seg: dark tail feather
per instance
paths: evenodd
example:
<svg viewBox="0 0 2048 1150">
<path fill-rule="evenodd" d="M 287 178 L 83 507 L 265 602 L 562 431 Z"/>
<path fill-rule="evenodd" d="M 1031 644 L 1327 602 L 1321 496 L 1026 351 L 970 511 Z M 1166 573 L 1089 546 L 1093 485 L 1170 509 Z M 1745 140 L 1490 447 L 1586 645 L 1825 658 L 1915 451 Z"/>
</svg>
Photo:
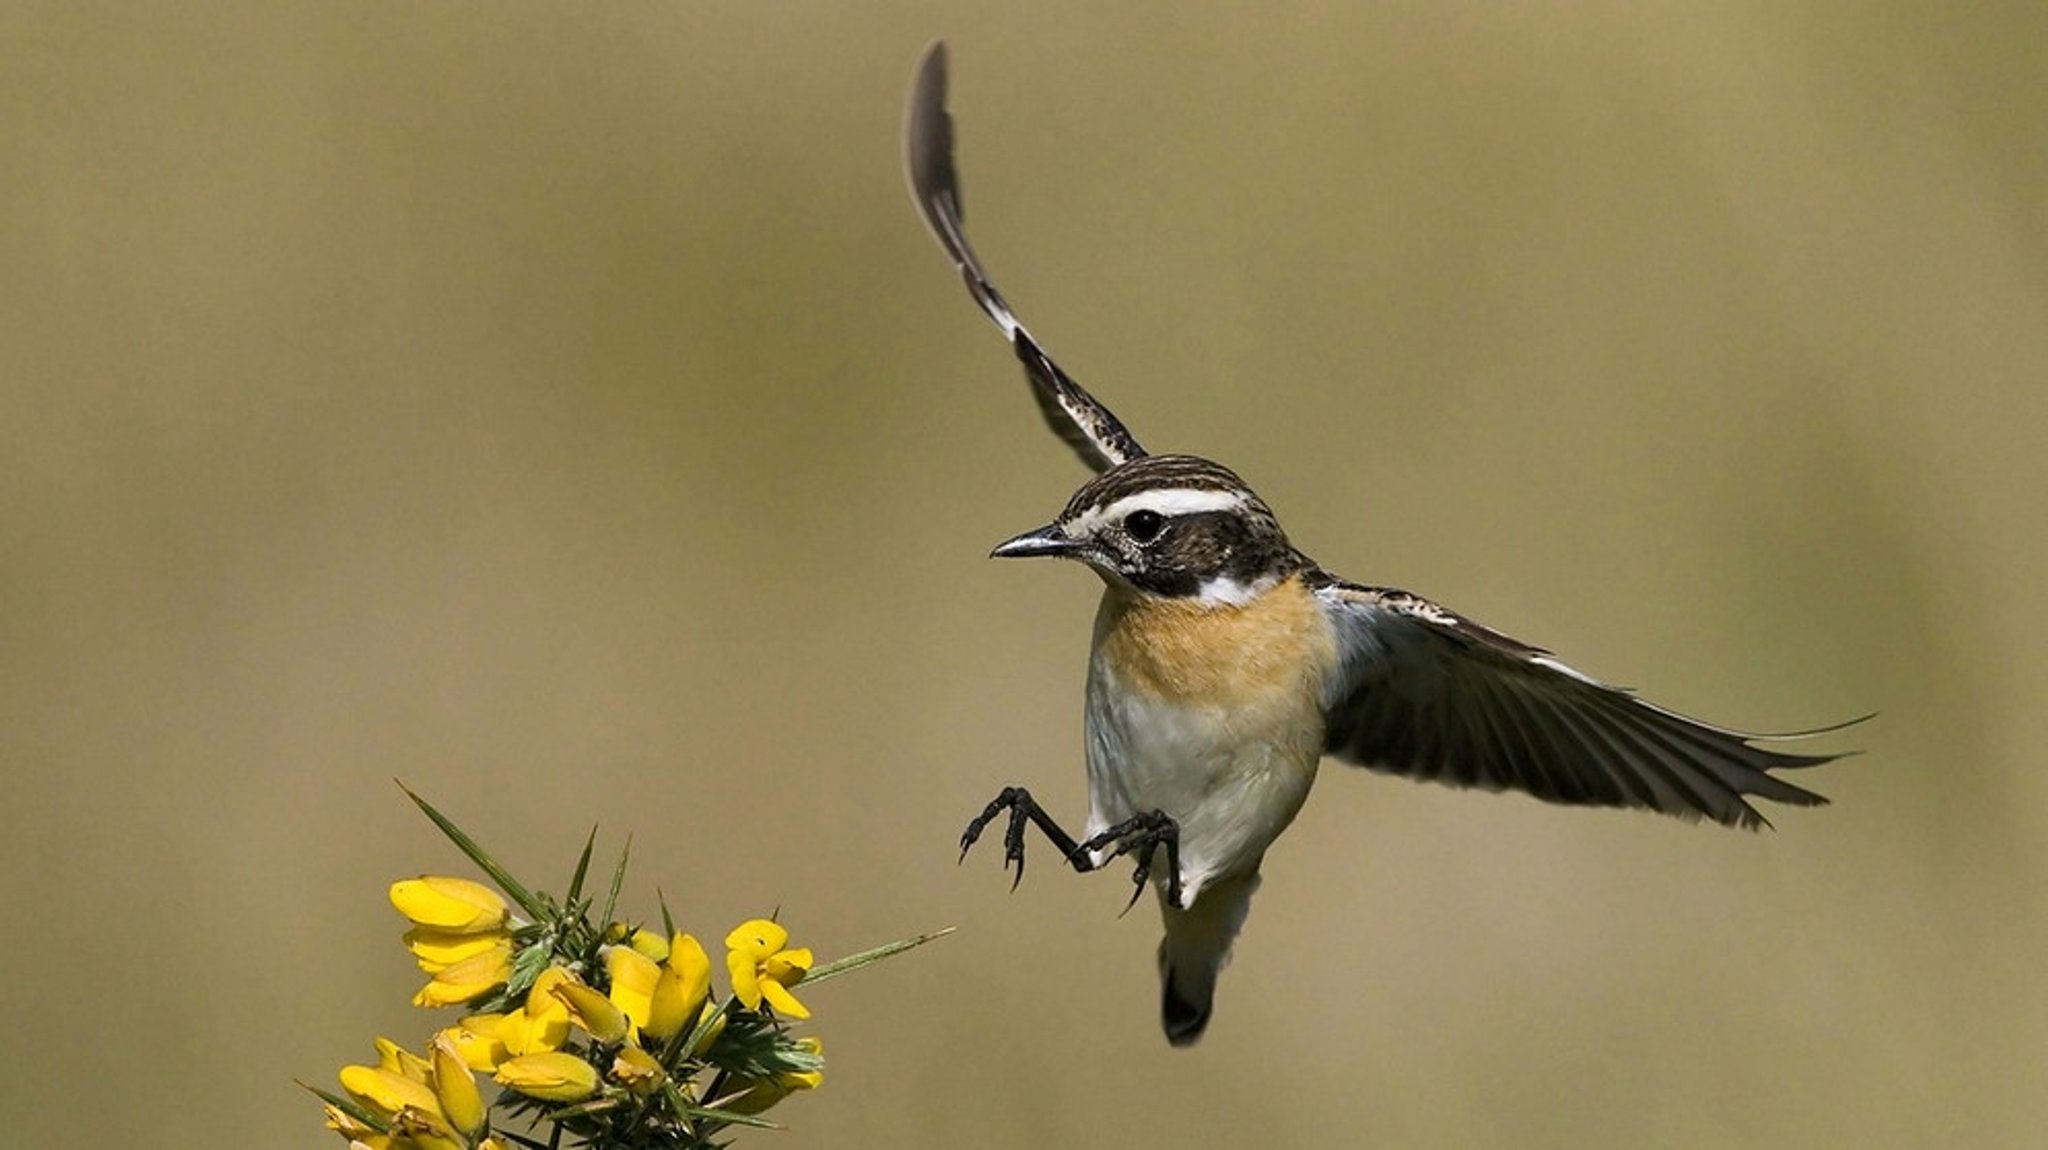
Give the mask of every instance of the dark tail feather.
<svg viewBox="0 0 2048 1150">
<path fill-rule="evenodd" d="M 1257 873 L 1217 881 L 1201 891 L 1195 905 L 1185 911 L 1162 907 L 1165 931 L 1157 956 L 1162 985 L 1161 1012 L 1163 1029 L 1170 1044 L 1176 1047 L 1190 1046 L 1200 1038 L 1211 1018 L 1216 981 L 1229 956 L 1231 945 L 1248 914 L 1251 897 L 1260 882 Z"/>
<path fill-rule="evenodd" d="M 1190 1046 L 1198 1040 L 1206 1028 L 1213 1009 L 1214 979 L 1206 981 L 1199 989 L 1199 1001 L 1189 1000 L 1176 987 L 1176 978 L 1172 967 L 1165 964 L 1162 945 L 1162 1023 L 1167 1040 L 1175 1047 Z"/>
</svg>

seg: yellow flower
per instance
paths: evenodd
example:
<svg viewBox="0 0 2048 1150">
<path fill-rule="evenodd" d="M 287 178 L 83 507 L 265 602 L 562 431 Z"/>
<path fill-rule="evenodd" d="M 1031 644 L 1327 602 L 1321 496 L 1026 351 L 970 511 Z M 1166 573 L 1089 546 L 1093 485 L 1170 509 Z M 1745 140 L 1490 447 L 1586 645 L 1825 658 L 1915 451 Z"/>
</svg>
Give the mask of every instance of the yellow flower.
<svg viewBox="0 0 2048 1150">
<path fill-rule="evenodd" d="M 570 1016 L 566 1005 L 553 994 L 554 987 L 573 980 L 573 975 L 564 968 L 552 965 L 536 979 L 521 1009 L 504 1016 L 497 1028 L 497 1037 L 514 1056 L 556 1050 L 567 1041 L 570 1031 Z"/>
<path fill-rule="evenodd" d="M 723 1104 L 723 1109 L 740 1114 L 757 1114 L 773 1106 L 793 1092 L 817 1088 L 822 1082 L 822 1070 L 783 1072 L 766 1079 L 740 1079 L 745 1091 Z M 805 1037 L 796 1044 L 815 1055 L 822 1055 L 822 1043 L 817 1037 Z"/>
<path fill-rule="evenodd" d="M 355 1100 L 380 1117 L 388 1120 L 408 1107 L 429 1111 L 438 1111 L 438 1100 L 425 1082 L 413 1080 L 399 1073 L 377 1067 L 352 1065 L 343 1067 L 339 1075 L 340 1084 Z"/>
<path fill-rule="evenodd" d="M 647 1094 L 658 1086 L 667 1075 L 659 1060 L 640 1047 L 629 1044 L 621 1047 L 615 1057 L 610 1073 L 611 1078 L 634 1094 Z"/>
<path fill-rule="evenodd" d="M 466 1139 L 458 1138 L 443 1107 L 444 1095 L 437 1093 L 436 1064 L 404 1050 L 386 1038 L 375 1041 L 379 1054 L 379 1066 L 346 1065 L 339 1074 L 342 1087 L 362 1106 L 390 1126 L 385 1135 L 337 1111 L 330 1111 L 328 1124 L 352 1142 L 380 1150 L 403 1146 L 415 1150 L 464 1150 Z"/>
<path fill-rule="evenodd" d="M 373 1041 L 379 1056 L 378 1068 L 398 1074 L 415 1082 L 428 1083 L 431 1066 L 427 1060 L 404 1049 L 392 1040 L 380 1036 Z"/>
<path fill-rule="evenodd" d="M 725 943 L 728 948 L 727 964 L 734 994 L 750 1009 L 758 1010 L 764 1000 L 777 1011 L 798 1019 L 809 1018 L 810 1012 L 787 989 L 801 980 L 814 961 L 809 948 L 785 949 L 789 936 L 785 928 L 769 920 L 755 919 L 742 924 L 727 936 Z"/>
<path fill-rule="evenodd" d="M 652 994 L 649 1016 L 641 1028 L 652 1037 L 665 1040 L 697 1017 L 702 1004 L 708 999 L 711 973 L 710 961 L 701 944 L 691 935 L 678 932 L 667 946 L 667 961 L 662 967 Z"/>
<path fill-rule="evenodd" d="M 456 1026 L 447 1028 L 437 1034 L 437 1039 L 447 1036 L 464 1062 L 472 1071 L 491 1072 L 512 1054 L 499 1036 L 499 1028 L 506 1016 L 502 1014 L 488 1014 L 465 1017 Z"/>
<path fill-rule="evenodd" d="M 509 938 L 498 938 L 489 949 L 461 960 L 433 973 L 432 980 L 411 999 L 415 1006 L 436 1007 L 464 1004 L 483 996 L 508 981 L 512 973 L 512 946 Z"/>
<path fill-rule="evenodd" d="M 468 880 L 444 876 L 422 876 L 421 878 L 396 882 L 390 887 L 389 896 L 395 908 L 419 926 L 452 933 L 474 933 L 502 929 L 508 921 L 509 907 L 497 893 L 484 885 Z"/>
<path fill-rule="evenodd" d="M 431 1047 L 433 1088 L 443 1114 L 453 1128 L 467 1139 L 473 1137 L 485 1124 L 486 1108 L 472 1073 L 452 1038 L 446 1030 L 435 1036 Z"/>
<path fill-rule="evenodd" d="M 651 1017 L 653 996 L 660 976 L 660 969 L 654 960 L 630 947 L 614 946 L 604 950 L 603 955 L 610 981 L 610 1001 L 629 1017 L 636 1026 L 644 1027 Z"/>
<path fill-rule="evenodd" d="M 589 1098 L 599 1090 L 598 1072 L 589 1063 L 571 1054 L 559 1052 L 525 1054 L 512 1059 L 500 1067 L 495 1077 L 496 1081 L 522 1094 L 545 1101 L 574 1102 Z"/>
<path fill-rule="evenodd" d="M 633 1021 L 602 993 L 578 981 L 564 980 L 554 986 L 552 992 L 569 1010 L 573 1020 L 601 1043 L 618 1043 L 627 1040 L 633 1031 Z"/>
</svg>

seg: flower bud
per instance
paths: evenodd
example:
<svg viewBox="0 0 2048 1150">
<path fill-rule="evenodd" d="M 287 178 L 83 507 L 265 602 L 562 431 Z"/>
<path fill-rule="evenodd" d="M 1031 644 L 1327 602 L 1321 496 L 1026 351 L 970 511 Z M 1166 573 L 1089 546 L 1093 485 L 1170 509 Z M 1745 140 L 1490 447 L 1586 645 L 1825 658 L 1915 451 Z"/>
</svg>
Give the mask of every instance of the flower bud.
<svg viewBox="0 0 2048 1150">
<path fill-rule="evenodd" d="M 452 1127 L 467 1139 L 473 1137 L 485 1122 L 486 1108 L 472 1073 L 448 1030 L 436 1035 L 431 1048 L 434 1090 L 442 1112 Z"/>
</svg>

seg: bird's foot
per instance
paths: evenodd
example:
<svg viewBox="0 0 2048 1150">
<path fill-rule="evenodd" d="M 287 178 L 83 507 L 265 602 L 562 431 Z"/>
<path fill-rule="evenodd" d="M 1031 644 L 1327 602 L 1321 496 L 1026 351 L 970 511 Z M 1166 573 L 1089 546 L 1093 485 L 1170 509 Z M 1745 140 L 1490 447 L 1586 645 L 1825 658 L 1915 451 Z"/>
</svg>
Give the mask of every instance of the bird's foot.
<svg viewBox="0 0 2048 1150">
<path fill-rule="evenodd" d="M 1177 821 L 1159 809 L 1134 816 L 1106 829 L 1077 846 L 1070 856 L 1078 869 L 1084 866 L 1094 870 L 1093 856 L 1096 851 L 1109 849 L 1109 859 L 1130 854 L 1137 860 L 1133 876 L 1134 892 L 1122 913 L 1128 913 L 1148 883 L 1157 853 L 1163 846 L 1168 867 L 1167 890 L 1169 904 L 1177 909 L 1182 907 L 1181 871 L 1178 851 L 1180 829 Z"/>
<path fill-rule="evenodd" d="M 1024 869 L 1024 833 L 1027 825 L 1035 824 L 1065 856 L 1072 860 L 1077 850 L 1074 840 L 1043 811 L 1025 788 L 1011 786 L 1004 788 L 966 828 L 960 839 L 960 860 L 964 861 L 967 853 L 990 823 L 1007 810 L 1009 816 L 1004 835 L 1004 868 L 1009 871 L 1014 865 L 1013 890 L 1020 884 Z M 1083 865 L 1077 864 L 1078 871 L 1088 869 Z"/>
</svg>

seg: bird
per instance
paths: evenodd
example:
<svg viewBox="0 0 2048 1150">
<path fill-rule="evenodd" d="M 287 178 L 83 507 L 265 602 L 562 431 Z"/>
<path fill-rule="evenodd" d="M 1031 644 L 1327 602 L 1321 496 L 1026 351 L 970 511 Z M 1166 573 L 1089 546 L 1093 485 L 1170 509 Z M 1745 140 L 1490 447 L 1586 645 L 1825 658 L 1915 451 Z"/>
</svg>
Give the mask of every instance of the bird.
<svg viewBox="0 0 2048 1150">
<path fill-rule="evenodd" d="M 1087 874 L 1125 856 L 1136 863 L 1130 907 L 1149 886 L 1157 892 L 1164 928 L 1157 954 L 1162 1029 L 1173 1047 L 1194 1044 L 1211 1021 L 1218 978 L 1249 912 L 1265 854 L 1302 808 L 1324 757 L 1375 771 L 1484 791 L 1519 791 L 1554 804 L 1635 809 L 1755 830 L 1768 825 L 1749 797 L 1795 806 L 1824 806 L 1826 799 L 1771 772 L 1814 767 L 1842 756 L 1789 751 L 1784 745 L 1863 721 L 1777 735 L 1750 734 L 1697 721 L 1582 673 L 1552 655 L 1405 590 L 1354 583 L 1327 572 L 1292 543 L 1271 508 L 1232 469 L 1193 454 L 1150 454 L 1119 419 L 1052 360 L 999 293 L 967 240 L 947 94 L 947 50 L 942 40 L 927 47 L 915 70 L 903 141 L 909 186 L 923 220 L 955 266 L 973 300 L 1010 342 L 1048 427 L 1094 472 L 1051 522 L 999 543 L 992 558 L 1058 558 L 1083 563 L 1103 581 L 1087 667 L 1084 720 L 1088 813 L 1082 836 L 1070 835 L 1024 787 L 1006 786 L 968 825 L 959 842 L 962 861 L 987 827 L 1004 817 L 1004 866 L 1022 881 L 1026 827 L 1036 827 L 1074 870 Z"/>
</svg>

